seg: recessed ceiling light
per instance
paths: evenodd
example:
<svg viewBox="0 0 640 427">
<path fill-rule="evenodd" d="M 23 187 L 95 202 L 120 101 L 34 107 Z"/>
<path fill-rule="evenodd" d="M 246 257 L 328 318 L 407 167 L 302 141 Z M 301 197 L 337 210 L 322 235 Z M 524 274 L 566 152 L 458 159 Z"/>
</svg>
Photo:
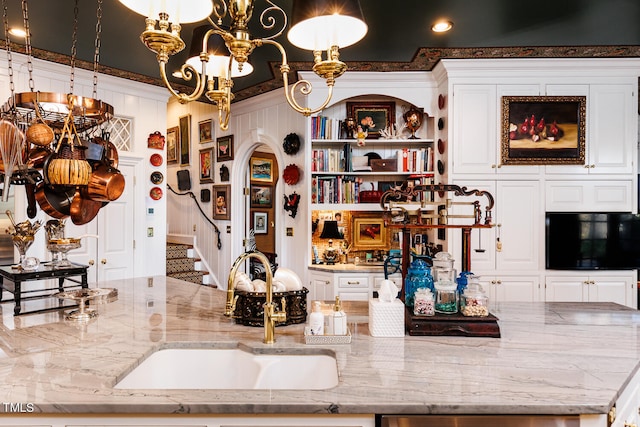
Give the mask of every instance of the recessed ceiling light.
<svg viewBox="0 0 640 427">
<path fill-rule="evenodd" d="M 441 20 L 433 24 L 431 28 L 433 32 L 439 33 L 448 31 L 453 27 L 453 23 L 450 21 L 445 20 Z"/>
<path fill-rule="evenodd" d="M 10 34 L 17 37 L 24 38 L 26 37 L 26 33 L 24 29 L 20 28 L 10 28 L 9 31 Z"/>
</svg>

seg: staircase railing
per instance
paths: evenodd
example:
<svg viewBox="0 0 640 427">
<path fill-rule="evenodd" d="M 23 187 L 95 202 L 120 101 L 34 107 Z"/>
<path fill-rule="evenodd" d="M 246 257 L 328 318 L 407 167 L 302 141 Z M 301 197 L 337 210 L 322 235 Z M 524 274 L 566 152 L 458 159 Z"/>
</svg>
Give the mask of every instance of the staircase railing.
<svg viewBox="0 0 640 427">
<path fill-rule="evenodd" d="M 221 250 L 222 244 L 221 246 L 220 230 L 216 225 L 207 215 L 204 211 L 196 198 L 195 194 L 193 192 L 189 191 L 182 193 L 176 191 L 167 183 L 167 188 L 173 193 L 179 196 L 183 196 L 187 195 L 191 197 L 194 201 L 200 212 L 205 219 L 213 226 L 217 236 L 217 248 Z"/>
</svg>

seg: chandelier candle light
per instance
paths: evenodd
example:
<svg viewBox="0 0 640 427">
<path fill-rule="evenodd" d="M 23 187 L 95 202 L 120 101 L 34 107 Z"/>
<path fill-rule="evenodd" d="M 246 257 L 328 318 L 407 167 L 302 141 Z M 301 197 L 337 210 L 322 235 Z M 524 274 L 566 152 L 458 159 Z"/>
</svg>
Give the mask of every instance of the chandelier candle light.
<svg viewBox="0 0 640 427">
<path fill-rule="evenodd" d="M 269 5 L 260 15 L 260 23 L 263 29 L 276 31 L 268 37 L 253 39 L 248 26 L 253 14 L 255 0 L 118 0 L 124 5 L 137 13 L 146 16 L 146 27 L 140 37 L 142 42 L 156 54 L 162 80 L 170 92 L 182 103 L 198 100 L 203 94 L 218 107 L 220 129 L 227 130 L 229 121 L 233 82 L 232 78 L 250 74 L 249 56 L 255 48 L 268 44 L 276 47 L 283 58 L 280 67 L 287 101 L 294 110 L 306 116 L 319 112 L 328 105 L 331 99 L 335 80 L 347 70 L 346 64 L 339 60 L 339 49 L 357 43 L 366 35 L 367 29 L 358 0 L 293 0 L 290 28 L 288 34 L 289 42 L 300 48 L 313 51 L 314 60 L 313 71 L 325 80 L 328 90 L 327 99 L 318 107 L 313 109 L 299 104 L 293 96 L 298 92 L 305 96 L 313 90 L 308 80 L 299 80 L 290 87 L 288 80 L 290 69 L 284 47 L 274 39 L 282 35 L 287 26 L 288 18 L 284 10 L 270 1 L 266 0 Z M 181 23 L 199 22 L 206 19 L 209 24 L 195 29 L 193 46 L 201 40 L 201 48 L 199 55 L 192 54 L 181 68 L 181 78 L 186 81 L 195 80 L 195 88 L 191 94 L 180 93 L 172 88 L 167 78 L 166 68 L 169 57 L 183 50 L 186 46 L 180 35 Z M 210 48 L 224 42 L 226 48 L 225 54 Z M 321 57 L 324 50 L 327 54 L 326 60 Z M 281 20 L 283 25 L 275 26 Z"/>
</svg>

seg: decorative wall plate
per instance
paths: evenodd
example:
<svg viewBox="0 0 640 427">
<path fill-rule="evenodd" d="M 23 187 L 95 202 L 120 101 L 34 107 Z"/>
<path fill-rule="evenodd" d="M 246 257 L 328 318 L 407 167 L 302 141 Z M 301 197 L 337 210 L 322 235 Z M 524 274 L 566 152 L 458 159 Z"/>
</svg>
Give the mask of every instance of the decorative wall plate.
<svg viewBox="0 0 640 427">
<path fill-rule="evenodd" d="M 441 94 L 440 94 L 438 98 L 438 108 L 442 110 L 444 108 L 446 99 L 445 95 Z"/>
<path fill-rule="evenodd" d="M 152 183 L 157 185 L 163 182 L 164 178 L 163 174 L 162 173 L 158 171 L 154 171 L 150 176 L 150 180 Z"/>
<path fill-rule="evenodd" d="M 444 154 L 446 148 L 446 144 L 442 139 L 438 139 L 437 144 L 439 154 Z"/>
<path fill-rule="evenodd" d="M 154 200 L 159 200 L 162 198 L 163 194 L 163 192 L 161 188 L 159 187 L 153 187 L 150 191 L 150 197 Z"/>
<path fill-rule="evenodd" d="M 441 117 L 438 121 L 438 129 L 441 130 L 444 128 L 444 119 L 442 118 Z"/>
<path fill-rule="evenodd" d="M 437 168 L 440 175 L 443 175 L 445 172 L 445 166 L 442 160 L 438 160 L 437 164 Z"/>
<path fill-rule="evenodd" d="M 300 169 L 294 164 L 293 164 L 286 166 L 283 172 L 283 178 L 285 182 L 286 183 L 290 185 L 294 185 L 299 182 L 300 174 Z"/>
<path fill-rule="evenodd" d="M 160 150 L 164 149 L 165 141 L 165 137 L 158 131 L 155 132 L 149 135 L 148 140 L 148 148 L 155 149 L 160 149 Z"/>
<path fill-rule="evenodd" d="M 163 161 L 163 159 L 161 155 L 157 153 L 154 154 L 150 156 L 150 162 L 152 165 L 157 167 L 162 165 Z"/>
<path fill-rule="evenodd" d="M 300 145 L 300 141 L 299 136 L 295 133 L 290 133 L 284 138 L 283 147 L 286 154 L 290 155 L 294 155 L 299 151 Z"/>
</svg>

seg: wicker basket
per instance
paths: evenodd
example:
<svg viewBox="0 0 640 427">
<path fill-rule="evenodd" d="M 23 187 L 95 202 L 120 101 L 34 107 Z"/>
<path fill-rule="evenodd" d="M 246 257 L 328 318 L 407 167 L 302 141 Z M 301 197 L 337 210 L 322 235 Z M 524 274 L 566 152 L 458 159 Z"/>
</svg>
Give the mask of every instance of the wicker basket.
<svg viewBox="0 0 640 427">
<path fill-rule="evenodd" d="M 234 291 L 238 297 L 234 314 L 237 323 L 247 326 L 264 326 L 264 310 L 263 306 L 266 300 L 266 294 L 261 292 Z M 286 303 L 286 321 L 282 323 L 276 323 L 276 326 L 305 323 L 307 319 L 307 299 L 308 289 L 304 288 L 298 291 L 274 292 L 273 297 L 273 301 L 276 305 L 275 309 L 278 311 L 282 309 L 281 303 L 283 297 Z"/>
<path fill-rule="evenodd" d="M 54 137 L 54 133 L 52 129 L 46 123 L 38 122 L 29 126 L 26 132 L 27 141 L 35 145 L 40 146 L 47 146 L 53 141 Z"/>
<path fill-rule="evenodd" d="M 50 184 L 55 185 L 79 186 L 87 185 L 92 171 L 91 165 L 85 159 L 85 153 L 86 147 L 82 146 L 72 146 L 64 141 L 60 144 L 58 152 L 49 162 L 47 172 L 48 180 Z"/>
</svg>

